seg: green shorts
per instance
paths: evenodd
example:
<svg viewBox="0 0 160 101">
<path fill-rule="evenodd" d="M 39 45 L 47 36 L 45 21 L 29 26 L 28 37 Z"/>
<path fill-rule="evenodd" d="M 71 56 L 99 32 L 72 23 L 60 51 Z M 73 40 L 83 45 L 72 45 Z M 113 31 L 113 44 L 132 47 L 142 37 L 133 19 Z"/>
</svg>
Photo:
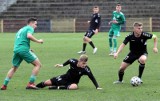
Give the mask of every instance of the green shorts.
<svg viewBox="0 0 160 101">
<path fill-rule="evenodd" d="M 117 36 L 115 37 L 120 36 L 120 30 L 118 29 L 112 29 L 112 27 L 109 31 L 109 37 L 110 37 Z"/>
<path fill-rule="evenodd" d="M 37 57 L 32 51 L 21 51 L 23 52 L 21 52 L 16 53 L 15 51 L 13 57 L 12 62 L 13 66 L 18 67 L 19 67 L 19 66 L 24 59 L 27 63 L 31 63 L 38 58 Z"/>
</svg>

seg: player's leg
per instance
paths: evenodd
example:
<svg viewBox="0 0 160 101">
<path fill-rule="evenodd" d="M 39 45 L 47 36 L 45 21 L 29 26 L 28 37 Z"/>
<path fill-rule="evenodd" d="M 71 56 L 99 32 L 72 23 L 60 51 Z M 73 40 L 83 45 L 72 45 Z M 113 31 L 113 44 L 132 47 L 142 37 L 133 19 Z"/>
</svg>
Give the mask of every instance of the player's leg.
<svg viewBox="0 0 160 101">
<path fill-rule="evenodd" d="M 78 85 L 74 83 L 68 86 L 69 91 L 70 90 L 77 90 L 78 89 Z"/>
<path fill-rule="evenodd" d="M 114 30 L 113 41 L 114 45 L 113 46 L 113 52 L 116 53 L 117 49 L 117 38 L 120 32 L 120 31 L 116 29 Z"/>
<path fill-rule="evenodd" d="M 108 55 L 113 55 L 113 49 L 112 44 L 113 46 L 112 42 L 113 34 L 113 30 L 111 28 L 109 31 L 109 36 L 108 34 L 109 38 L 109 42 L 110 54 Z"/>
<path fill-rule="evenodd" d="M 113 84 L 119 84 L 123 83 L 123 78 L 125 69 L 131 64 L 124 62 L 122 62 L 120 68 L 118 72 L 118 77 L 119 77 L 118 81 L 113 82 Z"/>
<path fill-rule="evenodd" d="M 145 63 L 147 59 L 147 54 L 143 54 L 143 56 L 142 54 L 138 60 L 140 64 L 139 65 L 139 73 L 138 77 L 141 78 L 145 67 Z"/>
<path fill-rule="evenodd" d="M 33 67 L 32 73 L 29 79 L 29 82 L 26 88 L 27 89 L 37 89 L 37 88 L 34 83 L 36 79 L 36 75 L 37 76 L 41 66 L 41 64 L 38 58 L 32 62 L 33 66 L 34 64 L 34 69 Z"/>
<path fill-rule="evenodd" d="M 87 41 L 85 39 L 86 34 L 87 36 L 88 31 L 87 31 L 83 38 L 83 46 L 81 51 L 77 52 L 79 54 L 85 54 L 86 53 L 85 49 L 86 51 Z"/>
<path fill-rule="evenodd" d="M 43 82 L 38 83 L 36 86 L 36 87 L 41 88 L 43 88 L 47 86 L 52 86 L 52 83 L 50 79 L 48 80 L 47 80 Z"/>
<path fill-rule="evenodd" d="M 93 49 L 93 53 L 94 55 L 97 51 L 97 49 L 94 44 L 92 40 L 91 39 L 94 34 L 95 34 L 93 30 L 89 30 L 87 34 L 84 38 L 85 41 L 88 42 Z"/>
<path fill-rule="evenodd" d="M 1 90 L 6 90 L 7 88 L 7 86 L 9 82 L 18 68 L 13 66 L 8 72 L 3 84 L 1 88 Z"/>
<path fill-rule="evenodd" d="M 29 82 L 26 88 L 27 89 L 37 89 L 37 88 L 34 83 L 36 79 L 36 77 L 40 69 L 41 65 L 40 61 L 39 60 L 35 54 L 31 51 L 26 51 L 28 52 L 22 52 L 18 53 L 22 56 L 20 57 L 23 58 L 27 63 L 31 63 L 34 67 L 32 71 L 32 73 L 30 77 Z"/>
<path fill-rule="evenodd" d="M 7 86 L 9 82 L 18 68 L 23 59 L 19 57 L 19 55 L 14 53 L 12 60 L 12 64 L 13 64 L 12 68 L 8 71 L 7 75 L 1 88 L 1 90 L 6 90 L 7 88 Z"/>
<path fill-rule="evenodd" d="M 118 73 L 119 80 L 114 82 L 114 84 L 124 83 L 122 82 L 123 80 L 124 72 L 128 66 L 132 64 L 138 57 L 134 54 L 133 53 L 129 53 L 124 59 L 123 62 L 122 62 L 119 70 Z"/>
</svg>

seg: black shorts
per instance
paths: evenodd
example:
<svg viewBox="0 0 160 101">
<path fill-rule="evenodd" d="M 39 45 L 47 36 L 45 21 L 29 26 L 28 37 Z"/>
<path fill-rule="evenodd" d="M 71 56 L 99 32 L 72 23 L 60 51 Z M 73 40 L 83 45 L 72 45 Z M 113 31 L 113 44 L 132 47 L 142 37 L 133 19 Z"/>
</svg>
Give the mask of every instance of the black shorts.
<svg viewBox="0 0 160 101">
<path fill-rule="evenodd" d="M 89 37 L 87 38 L 91 38 L 95 33 L 94 32 L 94 30 L 89 29 L 84 36 Z"/>
<path fill-rule="evenodd" d="M 66 76 L 67 75 L 59 75 L 61 76 L 54 77 L 50 79 L 52 83 L 52 86 L 62 86 L 62 85 L 67 87 L 73 83 L 69 82 Z"/>
<path fill-rule="evenodd" d="M 140 58 L 140 56 L 144 55 L 147 56 L 148 54 L 149 53 L 145 52 L 141 54 L 135 54 L 131 52 L 124 58 L 123 62 L 131 64 L 136 60 Z"/>
</svg>

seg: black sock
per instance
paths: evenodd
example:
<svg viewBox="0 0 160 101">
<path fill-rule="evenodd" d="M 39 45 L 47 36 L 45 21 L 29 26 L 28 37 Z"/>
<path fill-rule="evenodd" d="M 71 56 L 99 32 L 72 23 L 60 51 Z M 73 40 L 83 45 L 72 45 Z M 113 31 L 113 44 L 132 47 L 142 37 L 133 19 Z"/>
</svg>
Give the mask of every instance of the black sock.
<svg viewBox="0 0 160 101">
<path fill-rule="evenodd" d="M 119 70 L 118 75 L 119 77 L 119 81 L 122 81 L 123 79 L 124 71 Z"/>
<path fill-rule="evenodd" d="M 95 47 L 92 41 L 89 42 L 89 44 L 93 47 L 91 48 L 95 48 Z"/>
<path fill-rule="evenodd" d="M 40 82 L 40 83 L 35 86 L 39 88 L 44 88 L 45 86 L 44 82 Z"/>
<path fill-rule="evenodd" d="M 143 73 L 144 67 L 145 69 L 145 64 L 140 64 L 139 67 L 139 73 L 138 77 L 141 78 Z"/>
<path fill-rule="evenodd" d="M 83 47 L 82 51 L 85 51 L 87 43 L 83 43 Z"/>
</svg>

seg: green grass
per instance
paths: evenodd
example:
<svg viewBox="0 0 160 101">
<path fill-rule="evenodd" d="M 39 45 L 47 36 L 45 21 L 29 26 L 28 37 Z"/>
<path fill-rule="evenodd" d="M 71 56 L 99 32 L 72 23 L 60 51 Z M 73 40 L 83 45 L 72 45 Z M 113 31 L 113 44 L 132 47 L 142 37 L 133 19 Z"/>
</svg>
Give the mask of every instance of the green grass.
<svg viewBox="0 0 160 101">
<path fill-rule="evenodd" d="M 82 77 L 79 84 L 79 89 L 71 91 L 67 90 L 49 90 L 45 88 L 41 90 L 26 90 L 25 88 L 30 76 L 33 66 L 23 61 L 20 67 L 11 80 L 6 91 L 0 91 L 0 101 L 32 101 L 30 100 L 37 101 L 159 101 L 160 97 L 160 85 L 159 87 L 160 81 L 159 70 L 160 58 L 159 54 L 154 54 L 152 50 L 153 46 L 153 40 L 148 40 L 148 50 L 149 54 L 147 64 L 146 62 L 146 67 L 144 71 L 143 80 L 144 84 L 138 87 L 132 87 L 129 82 L 130 82 L 130 78 L 138 74 L 138 61 L 135 62 L 125 71 L 124 80 L 125 83 L 121 85 L 113 85 L 113 81 L 117 80 L 117 73 L 121 62 L 128 52 L 129 50 L 127 45 L 122 52 L 116 60 L 112 57 L 108 56 L 109 52 L 108 43 L 108 37 L 106 33 L 100 33 L 92 38 L 92 39 L 95 44 L 98 48 L 97 54 L 93 55 L 92 53 L 92 49 L 89 44 L 87 47 L 87 54 L 89 57 L 88 65 L 89 65 L 100 86 L 104 89 L 102 90 L 96 90 L 94 86 L 87 76 Z M 64 62 L 70 58 L 77 58 L 80 56 L 76 53 L 81 50 L 82 46 L 82 41 L 83 33 L 38 33 L 34 35 L 38 38 L 44 39 L 44 44 L 39 44 L 31 42 L 31 48 L 33 49 L 43 65 L 37 77 L 36 83 L 43 81 L 55 76 L 62 74 L 66 72 L 68 68 L 68 66 L 61 68 L 54 68 L 55 64 Z M 1 33 L 0 36 L 0 84 L 2 84 L 7 72 L 11 67 L 11 62 L 13 53 L 12 50 L 13 50 L 14 34 L 5 33 Z M 127 33 L 121 33 L 121 37 L 118 38 L 119 46 L 123 40 Z M 159 37 L 160 37 L 160 34 L 154 33 Z"/>
</svg>

